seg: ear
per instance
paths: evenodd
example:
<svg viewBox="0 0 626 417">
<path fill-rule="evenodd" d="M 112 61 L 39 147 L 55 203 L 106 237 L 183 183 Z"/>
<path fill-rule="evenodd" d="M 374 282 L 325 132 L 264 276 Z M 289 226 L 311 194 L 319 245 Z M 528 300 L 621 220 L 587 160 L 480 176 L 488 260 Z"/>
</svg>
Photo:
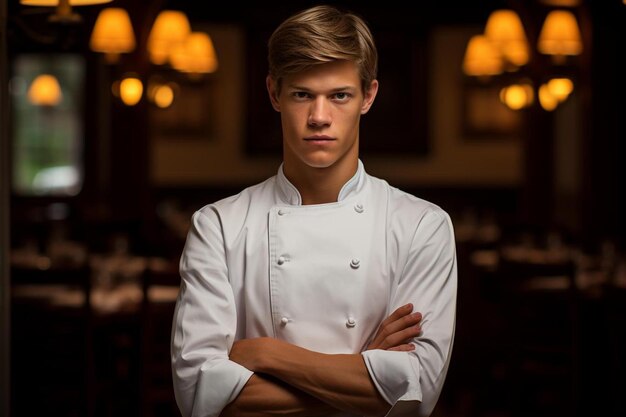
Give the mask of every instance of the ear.
<svg viewBox="0 0 626 417">
<path fill-rule="evenodd" d="M 364 98 L 361 110 L 361 114 L 366 114 L 369 110 L 372 105 L 377 94 L 379 83 L 375 78 L 371 83 L 368 89 L 364 93 Z"/>
<path fill-rule="evenodd" d="M 266 78 L 266 85 L 271 103 L 276 112 L 280 112 L 280 103 L 278 99 L 277 84 L 275 80 L 269 75 Z"/>
</svg>

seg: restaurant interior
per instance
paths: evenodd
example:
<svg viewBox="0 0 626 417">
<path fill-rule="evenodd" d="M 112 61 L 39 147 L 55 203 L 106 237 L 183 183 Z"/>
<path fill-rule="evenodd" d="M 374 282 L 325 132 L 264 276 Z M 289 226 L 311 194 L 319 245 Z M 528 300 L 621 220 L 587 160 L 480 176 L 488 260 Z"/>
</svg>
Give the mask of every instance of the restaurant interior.
<svg viewBox="0 0 626 417">
<path fill-rule="evenodd" d="M 2 0 L 0 12 L 0 416 L 177 416 L 168 355 L 172 316 L 180 282 L 178 263 L 193 211 L 274 175 L 281 161 L 280 119 L 269 103 L 265 88 L 267 40 L 273 29 L 288 15 L 317 3 L 333 4 L 361 15 L 370 25 L 378 46 L 380 90 L 372 110 L 361 119 L 360 154 L 367 172 L 441 207 L 452 217 L 457 247 L 458 281 L 456 333 L 452 359 L 434 417 L 626 416 L 626 251 L 626 82 L 618 77 L 626 73 L 626 0 L 453 0 L 420 2 L 286 1 L 212 3 L 189 0 Z"/>
</svg>

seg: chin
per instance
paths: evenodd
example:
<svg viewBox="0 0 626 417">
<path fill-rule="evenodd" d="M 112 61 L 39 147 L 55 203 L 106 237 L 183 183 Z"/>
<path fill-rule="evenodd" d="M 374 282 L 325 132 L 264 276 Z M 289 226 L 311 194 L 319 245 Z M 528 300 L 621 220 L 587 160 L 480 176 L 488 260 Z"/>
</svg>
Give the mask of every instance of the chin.
<svg viewBox="0 0 626 417">
<path fill-rule="evenodd" d="M 334 165 L 338 162 L 339 158 L 337 158 L 333 155 L 326 154 L 322 154 L 318 153 L 319 154 L 308 155 L 304 155 L 301 159 L 306 165 L 313 168 L 317 168 L 321 169 L 330 167 Z"/>
<path fill-rule="evenodd" d="M 337 161 L 319 160 L 315 159 L 317 160 L 304 160 L 305 164 L 312 168 L 321 169 L 328 168 L 332 166 Z"/>
</svg>

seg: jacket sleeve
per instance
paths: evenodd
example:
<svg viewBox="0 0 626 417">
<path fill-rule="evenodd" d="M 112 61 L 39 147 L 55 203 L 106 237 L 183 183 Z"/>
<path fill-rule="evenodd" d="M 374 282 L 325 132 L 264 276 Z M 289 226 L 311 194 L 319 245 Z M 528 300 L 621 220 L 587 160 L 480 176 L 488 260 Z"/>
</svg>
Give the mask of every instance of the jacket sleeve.
<svg viewBox="0 0 626 417">
<path fill-rule="evenodd" d="M 362 352 L 368 370 L 379 392 L 393 406 L 387 416 L 417 415 L 426 417 L 432 412 L 441 391 L 450 359 L 454 334 L 456 307 L 457 275 L 454 233 L 449 216 L 439 208 L 428 211 L 419 222 L 412 238 L 405 262 L 390 303 L 390 312 L 407 303 L 413 303 L 414 310 L 422 313 L 422 334 L 413 340 L 416 349 L 411 352 L 399 352 L 380 350 L 373 350 Z"/>
<path fill-rule="evenodd" d="M 233 292 L 229 282 L 224 243 L 218 215 L 210 208 L 194 213 L 180 263 L 181 287 L 174 315 L 171 345 L 171 354 L 173 377 L 176 401 L 183 416 L 218 416 L 224 407 L 238 395 L 252 374 L 247 368 L 229 360 L 228 355 L 233 343 L 237 324 L 237 315 Z"/>
</svg>

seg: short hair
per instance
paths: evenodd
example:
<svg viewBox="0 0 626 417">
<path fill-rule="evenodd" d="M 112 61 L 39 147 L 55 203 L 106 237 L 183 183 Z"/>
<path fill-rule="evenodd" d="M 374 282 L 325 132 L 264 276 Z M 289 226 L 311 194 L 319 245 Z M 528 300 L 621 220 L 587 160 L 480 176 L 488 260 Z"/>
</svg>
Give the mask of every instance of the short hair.
<svg viewBox="0 0 626 417">
<path fill-rule="evenodd" d="M 321 5 L 304 10 L 290 17 L 277 27 L 271 36 L 268 43 L 268 52 L 269 74 L 276 82 L 279 89 L 283 78 L 288 75 L 300 72 L 321 64 L 341 60 L 353 61 L 357 66 L 361 80 L 363 91 L 367 91 L 377 75 L 378 57 L 374 40 L 369 28 L 362 18 L 350 12 L 344 12 L 332 6 Z"/>
</svg>

